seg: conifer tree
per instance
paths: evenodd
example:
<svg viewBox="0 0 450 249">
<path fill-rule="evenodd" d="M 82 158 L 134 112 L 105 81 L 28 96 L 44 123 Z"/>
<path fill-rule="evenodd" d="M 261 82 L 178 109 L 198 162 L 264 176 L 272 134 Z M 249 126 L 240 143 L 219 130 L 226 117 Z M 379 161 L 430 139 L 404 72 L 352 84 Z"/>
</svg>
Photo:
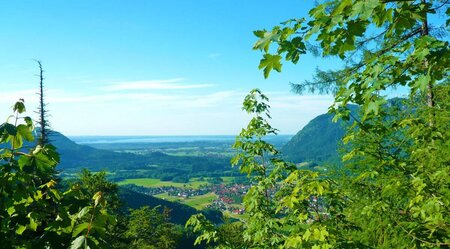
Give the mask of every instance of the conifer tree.
<svg viewBox="0 0 450 249">
<path fill-rule="evenodd" d="M 40 129 L 37 142 L 38 142 L 38 145 L 43 146 L 49 143 L 49 138 L 51 129 L 50 128 L 50 124 L 48 120 L 48 116 L 49 116 L 47 107 L 47 103 L 45 103 L 44 82 L 44 78 L 43 74 L 44 72 L 42 64 L 40 60 L 36 60 L 37 63 L 39 68 L 39 90 L 38 94 L 39 98 L 39 105 L 37 113 L 39 115 L 38 120 L 38 122 Z"/>
</svg>

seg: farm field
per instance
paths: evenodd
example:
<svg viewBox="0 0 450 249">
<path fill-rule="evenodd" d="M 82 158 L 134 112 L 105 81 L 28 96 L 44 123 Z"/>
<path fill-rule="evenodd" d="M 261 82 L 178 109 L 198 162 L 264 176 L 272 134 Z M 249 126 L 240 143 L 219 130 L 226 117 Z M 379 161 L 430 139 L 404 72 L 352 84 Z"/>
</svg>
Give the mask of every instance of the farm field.
<svg viewBox="0 0 450 249">
<path fill-rule="evenodd" d="M 249 218 L 249 215 L 247 214 L 236 214 L 229 211 L 225 211 L 223 212 L 226 217 L 228 217 L 239 220 L 245 220 Z"/>
<path fill-rule="evenodd" d="M 134 184 L 139 186 L 148 187 L 160 187 L 169 186 L 183 188 L 191 188 L 196 189 L 200 188 L 200 186 L 204 185 L 209 184 L 208 182 L 204 181 L 194 180 L 190 181 L 187 183 L 181 183 L 169 181 L 161 181 L 160 179 L 154 178 L 138 178 L 134 179 L 126 179 L 118 182 L 119 185 Z"/>
<path fill-rule="evenodd" d="M 197 209 L 197 210 L 201 210 L 203 209 L 215 199 L 218 197 L 213 193 L 209 193 L 204 195 L 195 196 L 187 198 L 175 196 L 170 196 L 166 193 L 162 193 L 154 196 L 169 201 L 174 201 L 182 203 Z"/>
<path fill-rule="evenodd" d="M 232 183 L 235 178 L 236 177 L 231 177 L 225 176 L 227 177 L 221 177 L 223 181 L 224 184 L 227 184 Z"/>
</svg>

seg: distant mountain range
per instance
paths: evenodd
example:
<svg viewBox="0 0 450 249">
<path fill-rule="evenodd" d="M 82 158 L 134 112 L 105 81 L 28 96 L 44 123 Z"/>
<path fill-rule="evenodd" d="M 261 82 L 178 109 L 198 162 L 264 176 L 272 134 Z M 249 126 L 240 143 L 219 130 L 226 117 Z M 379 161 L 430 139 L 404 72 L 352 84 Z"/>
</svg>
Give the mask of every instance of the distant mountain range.
<svg viewBox="0 0 450 249">
<path fill-rule="evenodd" d="M 84 145 L 79 145 L 60 133 L 53 130 L 50 137 L 51 142 L 56 148 L 61 157 L 61 161 L 58 167 L 63 170 L 76 168 L 77 169 L 86 168 L 91 170 L 112 169 L 127 167 L 131 165 L 138 165 L 142 167 L 146 165 L 146 161 L 144 157 L 129 153 L 119 153 L 111 151 L 97 149 Z"/>
<path fill-rule="evenodd" d="M 93 171 L 105 170 L 109 171 L 143 169 L 150 170 L 156 174 L 187 174 L 206 171 L 210 172 L 231 169 L 228 158 L 220 157 L 178 156 L 174 156 L 159 152 L 152 152 L 144 154 L 138 154 L 112 151 L 110 150 L 98 149 L 85 145 L 81 145 L 74 142 L 59 132 L 53 131 L 50 137 L 51 142 L 57 149 L 61 157 L 61 161 L 57 168 L 66 172 L 71 171 L 78 171 L 83 168 L 86 168 Z"/>
<path fill-rule="evenodd" d="M 187 156 L 173 156 L 159 152 L 155 152 L 142 155 L 95 148 L 90 146 L 76 143 L 59 132 L 52 131 L 51 141 L 56 147 L 61 156 L 61 162 L 58 167 L 60 170 L 69 171 L 78 171 L 82 168 L 86 168 L 94 171 L 103 170 L 113 171 L 118 170 L 144 169 L 158 164 L 161 172 L 171 172 L 177 174 L 184 174 L 197 171 L 211 171 L 230 170 L 229 158 L 218 158 Z M 313 119 L 286 143 L 282 146 L 281 151 L 285 159 L 295 163 L 308 162 L 312 163 L 335 162 L 339 161 L 338 149 L 338 145 L 345 132 L 346 123 L 342 121 L 332 122 L 333 115 L 328 113 L 320 115 Z M 357 106 L 351 106 L 351 111 L 356 114 Z M 131 143 L 129 146 L 136 146 L 141 147 L 145 145 L 139 143 L 135 145 Z M 124 144 L 119 143 L 117 146 L 124 147 Z M 276 144 L 281 147 L 281 140 Z"/>
<path fill-rule="evenodd" d="M 78 144 L 58 132 L 52 131 L 51 141 L 56 147 L 61 156 L 61 162 L 58 167 L 60 170 L 69 171 L 77 171 L 82 168 L 86 168 L 94 171 L 103 170 L 113 171 L 118 170 L 127 170 L 151 168 L 155 169 L 156 164 L 159 168 L 160 173 L 187 174 L 194 172 L 230 170 L 229 158 L 219 158 L 188 156 L 174 156 L 159 152 L 155 152 L 142 155 L 95 148 L 87 145 Z M 282 146 L 281 151 L 285 159 L 295 163 L 308 162 L 312 163 L 335 162 L 339 162 L 338 145 L 345 132 L 346 123 L 342 121 L 332 122 L 333 115 L 328 113 L 320 115 L 313 119 L 286 143 Z M 353 105 L 350 108 L 352 113 L 356 114 L 358 108 Z M 131 144 L 128 146 L 144 146 L 139 144 L 135 145 Z"/>
</svg>

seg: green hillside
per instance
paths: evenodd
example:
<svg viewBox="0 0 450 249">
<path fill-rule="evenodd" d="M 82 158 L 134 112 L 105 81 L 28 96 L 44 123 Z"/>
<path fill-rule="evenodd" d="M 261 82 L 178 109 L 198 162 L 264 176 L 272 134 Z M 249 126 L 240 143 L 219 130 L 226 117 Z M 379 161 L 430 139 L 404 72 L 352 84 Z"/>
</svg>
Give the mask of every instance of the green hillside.
<svg viewBox="0 0 450 249">
<path fill-rule="evenodd" d="M 136 209 L 144 206 L 148 206 L 153 207 L 160 206 L 161 208 L 166 207 L 171 210 L 170 215 L 170 221 L 176 224 L 184 225 L 190 216 L 198 213 L 202 213 L 211 221 L 217 224 L 222 222 L 222 213 L 217 210 L 208 210 L 199 211 L 194 208 L 187 205 L 181 203 L 168 201 L 158 198 L 140 193 L 136 192 L 125 187 L 121 187 L 120 190 L 121 199 L 125 202 L 125 207 Z"/>
<path fill-rule="evenodd" d="M 338 145 L 344 134 L 346 123 L 340 119 L 338 122 L 332 122 L 333 115 L 326 113 L 318 116 L 312 120 L 294 136 L 293 136 L 291 140 L 284 145 L 281 150 L 286 160 L 291 161 L 296 163 L 307 162 L 317 163 L 335 161 L 339 161 L 338 152 Z M 350 106 L 353 113 L 357 112 L 357 106 Z"/>
<path fill-rule="evenodd" d="M 159 178 L 166 175 L 171 177 L 205 173 L 220 172 L 231 169 L 229 162 L 229 158 L 217 156 L 176 156 L 170 155 L 160 152 L 153 152 L 146 154 L 137 154 L 122 152 L 116 152 L 108 150 L 98 149 L 89 146 L 77 144 L 62 134 L 58 132 L 53 131 L 50 137 L 51 142 L 56 148 L 61 157 L 61 162 L 57 168 L 66 172 L 76 172 L 83 167 L 94 171 L 105 170 L 111 172 L 118 171 L 122 171 L 121 176 L 115 177 L 154 177 Z M 130 170 L 134 172 L 131 175 L 126 172 Z M 137 169 L 139 169 L 139 175 L 137 175 Z"/>
</svg>

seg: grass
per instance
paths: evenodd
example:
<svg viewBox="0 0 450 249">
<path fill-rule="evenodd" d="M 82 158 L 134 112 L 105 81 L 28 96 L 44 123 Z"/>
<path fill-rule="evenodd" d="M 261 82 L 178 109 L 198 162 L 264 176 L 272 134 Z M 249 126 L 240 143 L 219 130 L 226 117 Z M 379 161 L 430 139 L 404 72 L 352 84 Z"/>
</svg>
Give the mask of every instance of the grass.
<svg viewBox="0 0 450 249">
<path fill-rule="evenodd" d="M 184 203 L 185 204 L 195 208 L 199 210 L 201 210 L 203 209 L 215 199 L 218 197 L 213 193 L 209 193 L 207 194 L 198 196 L 190 197 L 190 198 L 185 200 Z"/>
<path fill-rule="evenodd" d="M 158 194 L 153 196 L 155 197 L 169 201 L 173 202 L 177 202 L 179 201 L 180 203 L 183 198 L 176 196 L 171 196 L 167 194 L 169 193 L 161 193 L 163 194 Z"/>
<path fill-rule="evenodd" d="M 244 213 L 245 214 L 235 214 L 231 212 L 227 211 L 225 211 L 224 214 L 225 215 L 229 217 L 243 221 L 248 219 L 249 217 L 249 215 Z"/>
<path fill-rule="evenodd" d="M 233 182 L 235 177 L 220 177 L 223 179 L 223 183 L 226 184 L 232 183 Z"/>
<path fill-rule="evenodd" d="M 161 181 L 160 179 L 154 178 L 136 178 L 132 179 L 126 179 L 122 181 L 118 182 L 119 185 L 132 184 L 145 187 L 157 187 L 170 186 L 184 188 L 189 188 L 198 189 L 202 185 L 209 184 L 205 181 L 200 181 L 198 180 L 190 181 L 187 183 L 179 183 L 168 181 Z"/>
<path fill-rule="evenodd" d="M 218 197 L 213 193 L 209 193 L 204 195 L 195 196 L 187 198 L 180 197 L 176 196 L 170 196 L 166 193 L 162 193 L 162 194 L 155 195 L 155 197 L 167 200 L 168 201 L 179 202 L 187 205 L 197 209 L 197 210 L 201 210 L 203 209 L 215 199 Z"/>
</svg>

